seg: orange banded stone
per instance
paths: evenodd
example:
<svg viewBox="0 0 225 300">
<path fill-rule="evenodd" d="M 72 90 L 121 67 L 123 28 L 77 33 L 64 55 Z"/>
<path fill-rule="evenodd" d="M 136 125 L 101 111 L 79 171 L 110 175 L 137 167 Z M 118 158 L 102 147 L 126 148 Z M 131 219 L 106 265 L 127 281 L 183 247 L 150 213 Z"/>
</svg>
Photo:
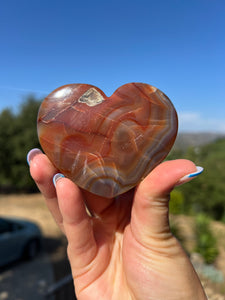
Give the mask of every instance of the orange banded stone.
<svg viewBox="0 0 225 300">
<path fill-rule="evenodd" d="M 167 156 L 176 138 L 178 126 L 177 114 L 172 103 L 166 95 L 158 89 L 150 85 L 142 83 L 128 83 L 118 88 L 112 96 L 108 97 L 97 87 L 86 84 L 71 84 L 63 86 L 55 90 L 45 98 L 40 107 L 37 122 L 39 141 L 44 151 L 56 168 L 80 187 L 93 193 L 108 198 L 112 198 L 127 191 L 135 186 L 158 164 Z"/>
</svg>

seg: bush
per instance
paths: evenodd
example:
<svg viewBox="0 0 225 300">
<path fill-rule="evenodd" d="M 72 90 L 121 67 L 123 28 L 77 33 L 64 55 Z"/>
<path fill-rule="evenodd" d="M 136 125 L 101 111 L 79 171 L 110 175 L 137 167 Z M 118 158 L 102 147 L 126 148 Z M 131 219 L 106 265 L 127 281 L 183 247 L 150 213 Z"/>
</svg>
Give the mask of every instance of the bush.
<svg viewBox="0 0 225 300">
<path fill-rule="evenodd" d="M 175 215 L 184 213 L 184 198 L 183 193 L 179 190 L 173 190 L 171 193 L 170 197 L 169 208 L 171 214 L 175 214 Z"/>
<path fill-rule="evenodd" d="M 214 142 L 197 147 L 182 148 L 182 150 L 173 149 L 167 158 L 168 159 L 172 159 L 185 158 L 191 160 L 197 165 L 203 166 L 205 170 L 202 175 L 195 179 L 190 183 L 181 186 L 177 189 L 181 191 L 184 197 L 184 205 L 183 209 L 185 214 L 194 215 L 201 213 L 207 214 L 210 218 L 221 221 L 225 221 L 225 203 L 224 199 L 225 189 L 225 150 L 225 138 L 221 138 L 214 141 Z"/>
<path fill-rule="evenodd" d="M 199 214 L 196 218 L 195 223 L 195 230 L 196 244 L 195 251 L 200 254 L 204 259 L 205 263 L 210 264 L 214 262 L 217 257 L 219 253 L 217 242 L 216 238 L 211 230 L 210 224 L 210 220 L 207 216 L 203 214 Z"/>
</svg>

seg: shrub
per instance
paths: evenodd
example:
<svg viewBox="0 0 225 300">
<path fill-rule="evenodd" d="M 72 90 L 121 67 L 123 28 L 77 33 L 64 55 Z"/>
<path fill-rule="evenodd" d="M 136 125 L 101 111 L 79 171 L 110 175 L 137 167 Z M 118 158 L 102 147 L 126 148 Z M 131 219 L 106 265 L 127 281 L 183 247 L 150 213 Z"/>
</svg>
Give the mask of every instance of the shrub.
<svg viewBox="0 0 225 300">
<path fill-rule="evenodd" d="M 195 223 L 195 230 L 196 244 L 195 251 L 200 254 L 204 259 L 205 263 L 210 264 L 214 262 L 217 257 L 219 253 L 217 242 L 216 238 L 213 233 L 210 226 L 210 220 L 207 216 L 203 214 L 199 214 L 196 218 Z"/>
<path fill-rule="evenodd" d="M 175 215 L 184 213 L 184 200 L 183 193 L 181 191 L 177 190 L 173 190 L 171 193 L 170 197 L 169 208 L 171 214 L 175 214 Z"/>
</svg>

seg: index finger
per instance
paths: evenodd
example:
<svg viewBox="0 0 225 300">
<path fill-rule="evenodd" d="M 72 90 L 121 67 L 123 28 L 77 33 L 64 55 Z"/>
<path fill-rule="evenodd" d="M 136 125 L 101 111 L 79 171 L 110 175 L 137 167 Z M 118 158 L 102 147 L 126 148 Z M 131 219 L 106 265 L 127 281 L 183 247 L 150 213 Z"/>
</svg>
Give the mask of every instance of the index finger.
<svg viewBox="0 0 225 300">
<path fill-rule="evenodd" d="M 62 221 L 62 217 L 59 208 L 56 192 L 54 185 L 52 180 L 54 175 L 57 173 L 57 170 L 52 164 L 46 155 L 39 149 L 36 148 L 27 153 L 27 160 L 30 167 L 30 173 L 40 191 L 44 197 L 47 205 L 56 222 L 63 231 Z"/>
</svg>

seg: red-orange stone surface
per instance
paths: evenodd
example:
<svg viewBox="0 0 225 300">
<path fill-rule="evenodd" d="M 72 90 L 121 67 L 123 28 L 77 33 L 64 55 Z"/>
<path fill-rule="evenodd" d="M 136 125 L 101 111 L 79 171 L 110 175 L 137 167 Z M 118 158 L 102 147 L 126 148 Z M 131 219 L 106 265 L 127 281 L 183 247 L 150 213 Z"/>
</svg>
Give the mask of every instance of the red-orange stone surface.
<svg viewBox="0 0 225 300">
<path fill-rule="evenodd" d="M 64 175 L 72 180 L 79 186 L 95 194 L 109 198 L 116 196 L 127 191 L 136 185 L 158 164 L 166 157 L 172 146 L 176 137 L 178 124 L 176 111 L 168 97 L 155 87 L 141 83 L 129 83 L 118 88 L 111 97 L 107 97 L 99 88 L 85 84 L 74 84 L 66 85 L 57 89 L 47 96 L 41 105 L 38 116 L 38 134 L 41 146 L 51 161 Z"/>
</svg>

